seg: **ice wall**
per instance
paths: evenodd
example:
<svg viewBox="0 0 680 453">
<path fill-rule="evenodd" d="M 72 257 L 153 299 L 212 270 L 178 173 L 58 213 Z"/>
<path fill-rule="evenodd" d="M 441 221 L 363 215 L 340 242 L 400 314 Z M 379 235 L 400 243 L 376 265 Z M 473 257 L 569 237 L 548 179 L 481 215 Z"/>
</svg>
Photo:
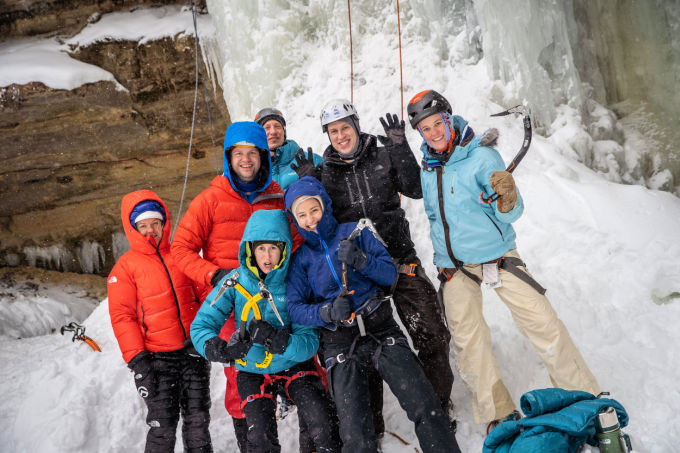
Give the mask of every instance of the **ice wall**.
<svg viewBox="0 0 680 453">
<path fill-rule="evenodd" d="M 680 113 L 680 1 L 572 0 L 559 1 L 527 0 L 404 0 L 400 1 L 403 54 L 404 102 L 417 92 L 430 87 L 447 94 L 457 111 L 484 128 L 491 124 L 486 114 L 521 102 L 531 107 L 537 132 L 550 138 L 564 153 L 596 169 L 613 181 L 640 184 L 680 193 L 680 158 L 674 150 L 680 131 L 677 119 Z M 350 56 L 347 2 L 343 0 L 288 1 L 280 0 L 207 0 L 208 8 L 215 21 L 221 51 L 224 93 L 233 120 L 252 119 L 258 109 L 272 104 L 283 110 L 290 125 L 288 135 L 321 151 L 329 142 L 320 134 L 317 118 L 323 102 L 336 97 L 350 97 Z M 401 111 L 396 1 L 351 1 L 354 75 L 354 98 L 365 130 L 379 132 L 377 117 L 389 111 Z"/>
</svg>

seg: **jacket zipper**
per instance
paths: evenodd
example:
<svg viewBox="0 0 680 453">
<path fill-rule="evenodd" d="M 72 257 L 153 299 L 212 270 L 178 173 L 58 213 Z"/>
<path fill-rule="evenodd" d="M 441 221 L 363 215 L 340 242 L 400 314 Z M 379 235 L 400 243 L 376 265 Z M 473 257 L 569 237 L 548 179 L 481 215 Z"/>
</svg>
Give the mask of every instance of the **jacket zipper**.
<svg viewBox="0 0 680 453">
<path fill-rule="evenodd" d="M 180 308 L 177 295 L 168 269 L 159 251 L 158 247 L 156 247 L 156 252 L 165 270 L 172 290 L 175 303 L 177 310 L 178 319 L 183 332 L 184 338 L 187 339 L 188 337 L 185 328 L 181 319 L 181 315 Z"/>
<path fill-rule="evenodd" d="M 325 250 L 325 254 L 326 260 L 330 268 L 332 274 L 340 290 L 342 291 L 342 285 L 332 264 L 331 258 L 330 257 L 329 250 L 325 242 L 321 237 L 319 234 L 319 239 Z"/>
<path fill-rule="evenodd" d="M 437 179 L 438 199 L 438 203 L 443 226 L 444 230 L 445 241 L 447 249 L 448 254 L 455 266 L 458 267 L 460 261 L 454 256 L 450 239 L 450 231 L 449 226 L 446 220 L 445 211 L 443 192 L 442 181 L 442 167 L 440 166 L 435 168 Z"/>
<path fill-rule="evenodd" d="M 489 213 L 484 212 L 484 213 L 488 218 L 500 234 L 502 240 L 504 241 L 504 237 L 502 233 L 502 232 L 498 226 L 488 214 Z"/>
<path fill-rule="evenodd" d="M 148 331 L 148 327 L 145 323 L 145 312 L 143 304 L 141 305 L 142 317 L 142 325 L 144 329 L 144 336 L 146 337 Z"/>
<path fill-rule="evenodd" d="M 361 190 L 361 189 L 358 177 L 356 171 L 356 165 L 353 165 L 352 168 L 354 177 L 356 184 L 357 189 L 359 196 L 359 203 L 361 206 L 364 216 L 364 218 L 368 218 L 368 216 L 365 207 L 364 200 L 364 196 Z"/>
</svg>

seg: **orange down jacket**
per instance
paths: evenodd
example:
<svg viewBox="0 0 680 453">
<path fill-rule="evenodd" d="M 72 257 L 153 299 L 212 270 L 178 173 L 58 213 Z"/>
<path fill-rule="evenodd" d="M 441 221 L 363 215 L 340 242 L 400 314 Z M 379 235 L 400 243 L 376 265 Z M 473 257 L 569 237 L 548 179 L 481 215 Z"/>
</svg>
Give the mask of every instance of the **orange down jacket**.
<svg viewBox="0 0 680 453">
<path fill-rule="evenodd" d="M 127 363 L 141 351 L 162 352 L 174 351 L 182 348 L 184 340 L 190 337 L 190 326 L 200 306 L 191 281 L 179 269 L 170 253 L 170 244 L 171 224 L 168 209 L 160 198 L 151 190 L 140 190 L 126 195 L 121 202 L 121 218 L 131 250 L 120 257 L 108 277 L 107 284 L 110 316 L 114 332 L 124 359 Z M 163 236 L 158 247 L 153 239 L 148 240 L 131 225 L 129 218 L 131 212 L 135 205 L 144 200 L 157 200 L 165 210 L 166 220 L 163 230 Z"/>
<path fill-rule="evenodd" d="M 172 253 L 179 268 L 197 284 L 201 302 L 212 289 L 210 282 L 213 275 L 219 268 L 231 269 L 239 267 L 238 255 L 240 242 L 248 220 L 254 211 L 262 209 L 284 209 L 282 191 L 279 185 L 273 181 L 251 204 L 247 202 L 239 193 L 235 191 L 226 176 L 217 176 L 211 182 L 209 187 L 201 192 L 191 203 L 186 213 L 182 218 L 173 238 Z M 303 241 L 295 229 L 293 237 L 296 246 Z M 197 253 L 202 249 L 202 257 Z"/>
</svg>

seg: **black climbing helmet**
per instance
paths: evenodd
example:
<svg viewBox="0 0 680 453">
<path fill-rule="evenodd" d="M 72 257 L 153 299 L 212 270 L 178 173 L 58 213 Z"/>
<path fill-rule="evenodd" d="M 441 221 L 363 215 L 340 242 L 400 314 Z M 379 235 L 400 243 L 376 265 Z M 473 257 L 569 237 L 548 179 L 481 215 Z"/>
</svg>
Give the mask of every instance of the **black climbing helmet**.
<svg viewBox="0 0 680 453">
<path fill-rule="evenodd" d="M 268 107 L 266 108 L 260 109 L 253 120 L 263 127 L 268 120 L 273 119 L 277 120 L 285 129 L 286 127 L 286 122 L 281 111 L 275 108 Z"/>
<path fill-rule="evenodd" d="M 409 102 L 407 110 L 409 121 L 413 129 L 416 129 L 419 122 L 424 119 L 434 114 L 445 112 L 452 114 L 452 109 L 450 103 L 440 94 L 433 90 L 426 90 L 416 94 Z"/>
</svg>

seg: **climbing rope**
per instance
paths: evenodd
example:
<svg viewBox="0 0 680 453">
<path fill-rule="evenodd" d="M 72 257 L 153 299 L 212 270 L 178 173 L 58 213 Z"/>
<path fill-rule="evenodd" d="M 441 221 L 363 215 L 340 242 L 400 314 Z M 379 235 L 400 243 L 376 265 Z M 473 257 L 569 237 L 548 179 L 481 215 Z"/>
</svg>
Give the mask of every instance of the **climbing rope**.
<svg viewBox="0 0 680 453">
<path fill-rule="evenodd" d="M 350 101 L 352 104 L 354 103 L 353 98 L 353 82 L 354 78 L 353 73 L 353 51 L 352 36 L 351 19 L 351 15 L 350 0 L 347 0 L 348 16 L 349 27 L 350 49 Z"/>
<path fill-rule="evenodd" d="M 401 103 L 401 115 L 402 121 L 404 118 L 404 104 L 403 75 L 402 52 L 401 38 L 400 23 L 400 13 L 399 0 L 396 0 L 397 10 L 398 39 L 399 47 L 399 53 L 400 75 L 400 81 Z"/>
<path fill-rule="evenodd" d="M 180 219 L 188 180 L 190 164 L 191 153 L 195 128 L 199 79 L 199 61 L 198 57 L 199 51 L 199 37 L 197 25 L 197 16 L 196 7 L 193 0 L 191 0 L 192 18 L 195 37 L 195 46 L 194 50 L 195 56 L 195 84 L 191 128 L 184 180 L 178 211 L 173 229 L 171 234 L 170 241 L 172 241 Z M 210 125 L 210 131 L 216 163 L 217 172 L 219 175 L 219 170 L 213 133 L 213 126 L 208 101 L 207 92 L 204 83 L 204 95 L 207 108 Z"/>
</svg>

